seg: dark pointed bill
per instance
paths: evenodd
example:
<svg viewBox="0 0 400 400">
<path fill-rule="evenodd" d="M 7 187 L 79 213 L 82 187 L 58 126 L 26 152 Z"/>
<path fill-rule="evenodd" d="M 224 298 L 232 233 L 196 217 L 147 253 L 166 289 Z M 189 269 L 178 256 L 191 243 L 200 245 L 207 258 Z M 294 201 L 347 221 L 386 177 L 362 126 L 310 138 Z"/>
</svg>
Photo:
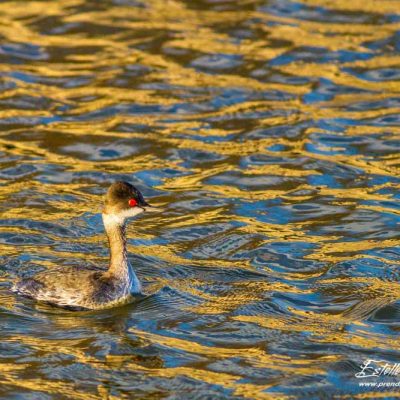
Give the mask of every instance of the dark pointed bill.
<svg viewBox="0 0 400 400">
<path fill-rule="evenodd" d="M 150 212 L 159 212 L 163 211 L 163 209 L 159 207 L 154 207 L 147 203 L 143 207 L 147 213 L 147 211 Z"/>
</svg>

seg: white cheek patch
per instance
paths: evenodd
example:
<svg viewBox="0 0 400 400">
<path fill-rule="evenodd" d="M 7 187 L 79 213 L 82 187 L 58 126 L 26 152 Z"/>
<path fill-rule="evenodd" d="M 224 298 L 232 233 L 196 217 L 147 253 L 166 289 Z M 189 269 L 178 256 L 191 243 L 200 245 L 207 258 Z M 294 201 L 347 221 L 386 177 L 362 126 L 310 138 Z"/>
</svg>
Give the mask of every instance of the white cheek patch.
<svg viewBox="0 0 400 400">
<path fill-rule="evenodd" d="M 135 216 L 140 214 L 145 211 L 142 208 L 138 207 L 132 207 L 132 208 L 121 211 L 117 213 L 109 214 L 103 214 L 103 220 L 105 225 L 123 225 L 127 218 L 135 217 Z"/>
<path fill-rule="evenodd" d="M 133 217 L 140 214 L 144 212 L 144 209 L 140 207 L 133 207 L 129 209 L 127 209 L 125 210 L 120 213 L 121 214 L 126 218 Z"/>
</svg>

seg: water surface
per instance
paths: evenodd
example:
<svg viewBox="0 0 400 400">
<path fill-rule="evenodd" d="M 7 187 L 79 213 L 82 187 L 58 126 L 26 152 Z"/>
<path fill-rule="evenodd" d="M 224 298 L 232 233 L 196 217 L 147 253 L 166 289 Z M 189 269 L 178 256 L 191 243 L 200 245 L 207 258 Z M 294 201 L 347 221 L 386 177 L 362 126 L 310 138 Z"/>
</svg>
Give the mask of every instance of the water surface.
<svg viewBox="0 0 400 400">
<path fill-rule="evenodd" d="M 66 0 L 62 1 L 3 1 L 0 6 L 0 398 L 13 399 L 195 399 L 348 398 L 397 396 L 399 388 L 385 389 L 361 388 L 355 374 L 368 358 L 400 363 L 399 251 L 400 49 L 400 10 L 398 1 L 333 0 L 265 1 L 198 0 L 98 1 Z M 58 266 L 107 266 L 108 250 L 99 213 L 107 186 L 118 178 L 136 184 L 152 203 L 166 206 L 163 215 L 144 216 L 128 228 L 130 259 L 150 296 L 137 304 L 113 310 L 73 313 L 38 304 L 9 293 L 11 280 Z"/>
</svg>

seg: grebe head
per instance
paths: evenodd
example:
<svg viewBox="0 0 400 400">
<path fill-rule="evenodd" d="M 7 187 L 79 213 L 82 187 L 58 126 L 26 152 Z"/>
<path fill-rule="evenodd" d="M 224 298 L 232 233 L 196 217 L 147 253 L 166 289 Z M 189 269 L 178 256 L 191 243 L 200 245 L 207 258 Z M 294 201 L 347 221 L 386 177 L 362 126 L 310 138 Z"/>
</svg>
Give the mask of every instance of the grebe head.
<svg viewBox="0 0 400 400">
<path fill-rule="evenodd" d="M 119 181 L 112 184 L 108 189 L 105 200 L 105 206 L 102 214 L 111 217 L 121 224 L 125 222 L 126 219 L 140 214 L 145 211 L 160 211 L 159 209 L 151 206 L 147 203 L 139 190 L 131 184 L 121 181 Z"/>
</svg>

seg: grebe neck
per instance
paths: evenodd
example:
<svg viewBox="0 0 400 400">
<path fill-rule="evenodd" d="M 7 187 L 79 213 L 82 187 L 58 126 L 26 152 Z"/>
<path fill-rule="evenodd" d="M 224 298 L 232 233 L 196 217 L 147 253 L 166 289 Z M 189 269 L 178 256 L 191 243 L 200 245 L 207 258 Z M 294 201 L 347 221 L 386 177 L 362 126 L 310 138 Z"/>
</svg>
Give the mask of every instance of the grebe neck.
<svg viewBox="0 0 400 400">
<path fill-rule="evenodd" d="M 110 251 L 110 258 L 108 274 L 116 278 L 121 278 L 124 280 L 129 278 L 130 272 L 133 273 L 132 269 L 128 261 L 126 245 L 126 226 L 124 220 L 115 215 L 109 214 L 102 214 L 103 221 L 106 233 L 108 238 Z"/>
</svg>

